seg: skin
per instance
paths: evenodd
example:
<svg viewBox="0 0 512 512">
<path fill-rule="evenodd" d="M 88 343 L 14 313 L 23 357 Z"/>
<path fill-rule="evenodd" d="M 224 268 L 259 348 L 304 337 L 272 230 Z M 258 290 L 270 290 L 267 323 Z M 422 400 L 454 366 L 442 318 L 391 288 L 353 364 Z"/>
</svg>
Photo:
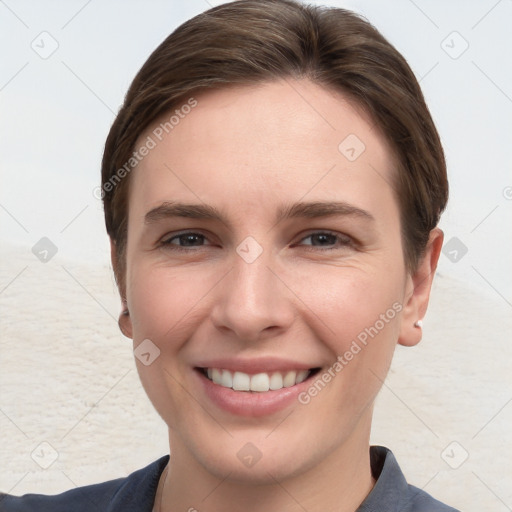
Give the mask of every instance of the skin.
<svg viewBox="0 0 512 512">
<path fill-rule="evenodd" d="M 411 346 L 421 341 L 421 330 L 413 324 L 424 316 L 444 234 L 437 228 L 432 231 L 426 253 L 413 276 L 407 273 L 403 256 L 398 203 L 392 185 L 394 168 L 391 149 L 367 116 L 341 94 L 305 80 L 281 80 L 256 86 L 230 87 L 194 96 L 199 104 L 142 160 L 130 176 L 126 290 L 122 290 L 131 315 L 121 317 L 122 331 L 138 345 L 147 338 L 160 348 L 160 356 L 147 366 L 136 360 L 140 378 L 151 401 L 168 426 L 172 459 L 160 482 L 156 503 L 162 500 L 161 510 L 236 511 L 354 511 L 374 486 L 368 452 L 373 403 L 387 373 L 396 343 Z M 257 418 L 239 417 L 217 408 L 202 392 L 192 371 L 198 358 L 276 356 L 329 368 L 363 330 L 376 322 L 396 302 L 403 307 L 307 406 L 297 402 L 279 413 Z M 274 220 L 279 208 L 297 202 L 344 201 L 371 214 L 373 220 L 351 215 Z M 146 224 L 145 214 L 166 201 L 211 205 L 223 213 L 226 221 L 173 217 Z M 350 133 L 365 143 L 365 151 L 352 163 L 337 148 Z M 253 236 L 264 252 L 249 264 L 235 250 L 247 236 Z M 252 468 L 242 465 L 236 454 L 249 441 L 263 454 Z M 186 229 L 202 235 L 188 242 L 175 236 Z M 138 139 L 144 141 L 159 120 Z M 317 236 L 326 231 L 343 238 Z M 112 243 L 112 259 L 116 263 L 115 247 Z"/>
</svg>

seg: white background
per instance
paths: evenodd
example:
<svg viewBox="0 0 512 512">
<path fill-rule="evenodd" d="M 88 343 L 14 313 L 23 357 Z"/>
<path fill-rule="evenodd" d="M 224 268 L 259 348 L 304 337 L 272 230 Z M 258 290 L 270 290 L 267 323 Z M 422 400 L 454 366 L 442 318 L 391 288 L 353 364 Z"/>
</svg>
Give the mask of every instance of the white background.
<svg viewBox="0 0 512 512">
<path fill-rule="evenodd" d="M 0 2 L 0 173 L 0 224 L 3 249 L 0 288 L 2 315 L 0 428 L 4 444 L 0 449 L 0 490 L 50 492 L 126 474 L 165 453 L 165 429 L 139 389 L 128 344 L 117 331 L 118 300 L 108 266 L 109 251 L 102 216 L 102 204 L 92 193 L 100 182 L 100 161 L 105 138 L 130 82 L 151 51 L 179 24 L 220 1 L 89 1 L 47 2 L 5 0 Z M 465 510 L 512 510 L 511 468 L 503 453 L 509 451 L 512 387 L 507 364 L 512 354 L 509 341 L 512 300 L 511 238 L 512 202 L 512 65 L 511 0 L 450 1 L 400 0 L 384 2 L 351 0 L 315 3 L 350 8 L 365 15 L 406 58 L 419 79 L 439 131 L 447 156 L 451 198 L 441 223 L 447 242 L 455 236 L 468 250 L 457 262 L 442 254 L 432 306 L 425 328 L 425 347 L 398 353 L 389 381 L 394 387 L 384 388 L 376 413 L 375 440 L 392 448 L 411 482 Z M 123 424 L 135 425 L 118 434 L 109 430 L 120 426 L 108 414 L 117 405 L 102 402 L 104 423 L 88 424 L 82 434 L 65 446 L 61 438 L 91 407 L 98 407 L 100 398 L 125 374 L 122 363 L 130 373 L 116 389 L 125 389 L 117 402 L 127 404 L 121 415 Z M 45 440 L 59 453 L 58 461 L 46 470 L 35 464 L 29 453 Z M 443 449 L 455 439 L 470 455 L 460 469 L 450 469 L 441 456 Z M 45 265 L 37 260 L 30 250 L 41 237 L 47 237 L 58 247 L 58 254 Z M 41 48 L 43 38 L 45 49 L 58 44 L 56 51 L 44 60 L 33 48 Z M 112 366 L 108 361 L 120 362 L 120 372 L 101 382 Z M 61 349 L 58 363 L 49 348 L 58 337 Z M 396 425 L 396 407 L 413 415 Z M 98 347 L 104 347 L 104 358 L 98 363 Z M 73 399 L 81 411 L 73 415 Z M 436 432 L 431 440 L 424 429 Z M 87 464 L 80 460 L 87 449 Z"/>
</svg>

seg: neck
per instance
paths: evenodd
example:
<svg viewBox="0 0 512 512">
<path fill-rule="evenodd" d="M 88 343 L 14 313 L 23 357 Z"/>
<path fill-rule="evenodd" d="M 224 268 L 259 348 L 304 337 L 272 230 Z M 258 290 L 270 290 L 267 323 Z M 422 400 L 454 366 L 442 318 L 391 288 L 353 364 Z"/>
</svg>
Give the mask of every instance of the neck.
<svg viewBox="0 0 512 512">
<path fill-rule="evenodd" d="M 354 512 L 373 488 L 375 481 L 372 476 L 369 456 L 369 424 L 364 436 L 360 430 L 356 436 L 334 450 L 318 464 L 292 477 L 278 480 L 268 473 L 267 482 L 260 482 L 256 485 L 252 481 L 230 479 L 228 474 L 223 477 L 213 475 L 200 465 L 181 444 L 171 439 L 172 453 L 168 468 L 162 475 L 162 480 L 159 491 L 163 488 L 161 495 L 161 508 L 156 512 L 166 512 L 174 510 L 220 512 L 237 512 L 242 509 L 246 512 L 254 512 L 264 510 L 279 510 L 283 512 L 318 512 L 328 510 L 339 512 Z M 155 503 L 159 503 L 159 495 Z"/>
</svg>

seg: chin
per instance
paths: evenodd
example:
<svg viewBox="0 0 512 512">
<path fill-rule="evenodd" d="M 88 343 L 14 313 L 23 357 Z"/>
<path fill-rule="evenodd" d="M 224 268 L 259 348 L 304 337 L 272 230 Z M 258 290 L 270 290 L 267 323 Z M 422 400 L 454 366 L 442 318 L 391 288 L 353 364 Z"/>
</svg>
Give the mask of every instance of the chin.
<svg viewBox="0 0 512 512">
<path fill-rule="evenodd" d="M 232 433 L 232 437 L 226 433 L 213 445 L 210 441 L 216 436 L 200 432 L 187 432 L 188 440 L 182 439 L 188 446 L 188 452 L 205 471 L 223 481 L 227 476 L 229 481 L 254 485 L 274 485 L 279 482 L 299 476 L 313 468 L 335 448 L 331 443 L 319 444 L 320 436 L 294 425 L 290 424 L 288 429 L 279 426 L 269 435 L 272 429 L 245 430 Z M 317 433 L 322 431 L 317 429 Z"/>
<path fill-rule="evenodd" d="M 284 454 L 278 457 L 271 457 L 262 455 L 261 459 L 250 466 L 242 463 L 236 458 L 223 456 L 219 457 L 214 457 L 207 460 L 198 461 L 209 473 L 222 480 L 228 475 L 228 480 L 234 482 L 251 485 L 274 485 L 278 482 L 284 481 L 299 475 L 305 472 L 316 465 L 313 461 L 307 461 L 297 456 L 296 450 L 290 453 Z"/>
</svg>

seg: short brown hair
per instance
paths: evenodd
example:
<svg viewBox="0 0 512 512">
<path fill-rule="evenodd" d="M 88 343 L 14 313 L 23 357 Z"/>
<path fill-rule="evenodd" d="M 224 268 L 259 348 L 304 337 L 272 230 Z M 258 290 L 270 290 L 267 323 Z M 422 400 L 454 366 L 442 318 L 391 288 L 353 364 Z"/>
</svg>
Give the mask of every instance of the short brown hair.
<svg viewBox="0 0 512 512">
<path fill-rule="evenodd" d="M 343 9 L 306 5 L 293 0 L 240 0 L 215 7 L 185 22 L 161 43 L 144 64 L 133 81 L 107 138 L 102 164 L 102 184 L 106 229 L 116 246 L 117 257 L 116 278 L 122 293 L 124 289 L 127 230 L 129 176 L 112 181 L 131 158 L 137 139 L 151 123 L 193 94 L 234 84 L 255 84 L 283 78 L 306 78 L 320 85 L 340 91 L 366 111 L 387 140 L 394 154 L 397 168 L 394 186 L 401 213 L 401 228 L 406 267 L 409 272 L 414 272 L 424 252 L 431 230 L 437 225 L 448 198 L 448 185 L 444 155 L 438 134 L 416 78 L 404 58 L 370 23 L 355 13 Z"/>
</svg>

